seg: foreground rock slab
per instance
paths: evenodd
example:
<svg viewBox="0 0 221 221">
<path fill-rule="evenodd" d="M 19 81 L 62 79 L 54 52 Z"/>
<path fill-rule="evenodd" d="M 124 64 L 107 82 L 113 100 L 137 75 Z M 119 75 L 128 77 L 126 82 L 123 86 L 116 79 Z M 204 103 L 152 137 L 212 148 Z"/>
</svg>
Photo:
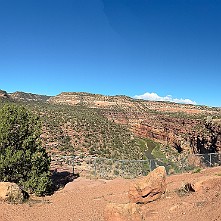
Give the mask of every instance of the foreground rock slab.
<svg viewBox="0 0 221 221">
<path fill-rule="evenodd" d="M 143 221 L 142 216 L 139 212 L 139 209 L 137 204 L 127 203 L 129 204 L 117 204 L 111 203 L 107 205 L 107 206 L 104 213 L 104 220 L 107 221 Z"/>
<path fill-rule="evenodd" d="M 135 203 L 140 203 L 145 204 L 153 201 L 159 199 L 166 190 L 166 172 L 165 167 L 161 166 L 160 166 L 148 174 L 147 176 L 140 179 L 134 183 L 133 182 L 130 186 L 128 195 L 129 195 L 130 202 Z"/>
<path fill-rule="evenodd" d="M 22 203 L 24 200 L 24 196 L 23 192 L 17 184 L 8 182 L 0 182 L 0 200 L 9 202 L 18 203 Z"/>
</svg>

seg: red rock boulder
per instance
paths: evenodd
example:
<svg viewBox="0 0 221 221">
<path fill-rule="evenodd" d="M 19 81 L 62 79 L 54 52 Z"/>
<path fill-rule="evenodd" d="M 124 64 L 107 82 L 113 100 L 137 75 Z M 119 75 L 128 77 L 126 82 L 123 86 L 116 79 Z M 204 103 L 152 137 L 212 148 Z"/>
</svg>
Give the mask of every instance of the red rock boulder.
<svg viewBox="0 0 221 221">
<path fill-rule="evenodd" d="M 161 166 L 160 166 L 154 170 L 147 175 L 147 176 L 140 179 L 131 184 L 129 189 L 129 193 L 128 193 L 130 201 L 134 203 L 140 203 L 145 204 L 155 200 L 159 199 L 166 190 L 166 172 L 165 167 Z"/>
</svg>

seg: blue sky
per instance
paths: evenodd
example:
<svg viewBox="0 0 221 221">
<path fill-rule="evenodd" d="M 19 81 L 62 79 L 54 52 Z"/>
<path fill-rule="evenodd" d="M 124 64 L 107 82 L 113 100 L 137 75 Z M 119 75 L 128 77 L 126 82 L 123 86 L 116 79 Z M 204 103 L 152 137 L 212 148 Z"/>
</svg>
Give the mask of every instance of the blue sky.
<svg viewBox="0 0 221 221">
<path fill-rule="evenodd" d="M 0 0 L 0 88 L 9 92 L 20 91 L 51 95 L 56 95 L 63 91 L 80 91 L 110 95 L 120 94 L 147 99 L 158 100 L 169 100 L 179 102 L 186 102 L 216 106 L 221 106 L 221 92 L 220 88 L 221 80 L 221 0 L 62 0 Z"/>
</svg>

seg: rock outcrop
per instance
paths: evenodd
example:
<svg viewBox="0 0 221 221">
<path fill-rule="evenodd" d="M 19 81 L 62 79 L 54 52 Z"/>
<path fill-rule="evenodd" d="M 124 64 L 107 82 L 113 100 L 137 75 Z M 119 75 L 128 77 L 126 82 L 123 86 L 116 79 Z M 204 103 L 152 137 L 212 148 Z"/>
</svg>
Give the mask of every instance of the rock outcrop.
<svg viewBox="0 0 221 221">
<path fill-rule="evenodd" d="M 109 203 L 106 207 L 104 213 L 104 215 L 105 221 L 142 221 L 144 217 L 143 217 L 141 209 L 139 204 L 144 204 L 149 203 L 155 200 L 159 199 L 166 190 L 166 171 L 164 167 L 160 166 L 150 173 L 147 176 L 140 179 L 131 184 L 129 190 L 128 194 L 130 202 L 126 204 L 121 204 Z"/>
<path fill-rule="evenodd" d="M 159 199 L 166 190 L 166 172 L 165 167 L 161 166 L 160 166 L 148 174 L 147 176 L 140 179 L 131 185 L 128 193 L 130 201 L 134 203 L 140 203 L 145 204 L 153 201 Z"/>
<path fill-rule="evenodd" d="M 27 196 L 25 195 L 28 195 L 24 193 L 17 184 L 8 182 L 0 182 L 0 200 L 8 202 L 18 203 L 22 203 Z"/>
</svg>

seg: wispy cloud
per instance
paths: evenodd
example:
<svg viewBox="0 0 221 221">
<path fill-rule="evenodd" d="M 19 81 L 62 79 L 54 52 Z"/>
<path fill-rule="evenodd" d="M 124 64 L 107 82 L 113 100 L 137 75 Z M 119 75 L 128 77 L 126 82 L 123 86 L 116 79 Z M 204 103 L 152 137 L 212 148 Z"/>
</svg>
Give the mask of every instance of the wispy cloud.
<svg viewBox="0 0 221 221">
<path fill-rule="evenodd" d="M 147 92 L 142 95 L 135 95 L 134 98 L 139 99 L 149 100 L 154 101 L 167 101 L 171 102 L 187 104 L 191 104 L 195 105 L 197 104 L 196 102 L 191 100 L 187 98 L 183 99 L 184 98 L 174 98 L 170 95 L 168 95 L 164 97 L 162 97 L 157 94 L 152 92 L 152 93 Z"/>
</svg>

